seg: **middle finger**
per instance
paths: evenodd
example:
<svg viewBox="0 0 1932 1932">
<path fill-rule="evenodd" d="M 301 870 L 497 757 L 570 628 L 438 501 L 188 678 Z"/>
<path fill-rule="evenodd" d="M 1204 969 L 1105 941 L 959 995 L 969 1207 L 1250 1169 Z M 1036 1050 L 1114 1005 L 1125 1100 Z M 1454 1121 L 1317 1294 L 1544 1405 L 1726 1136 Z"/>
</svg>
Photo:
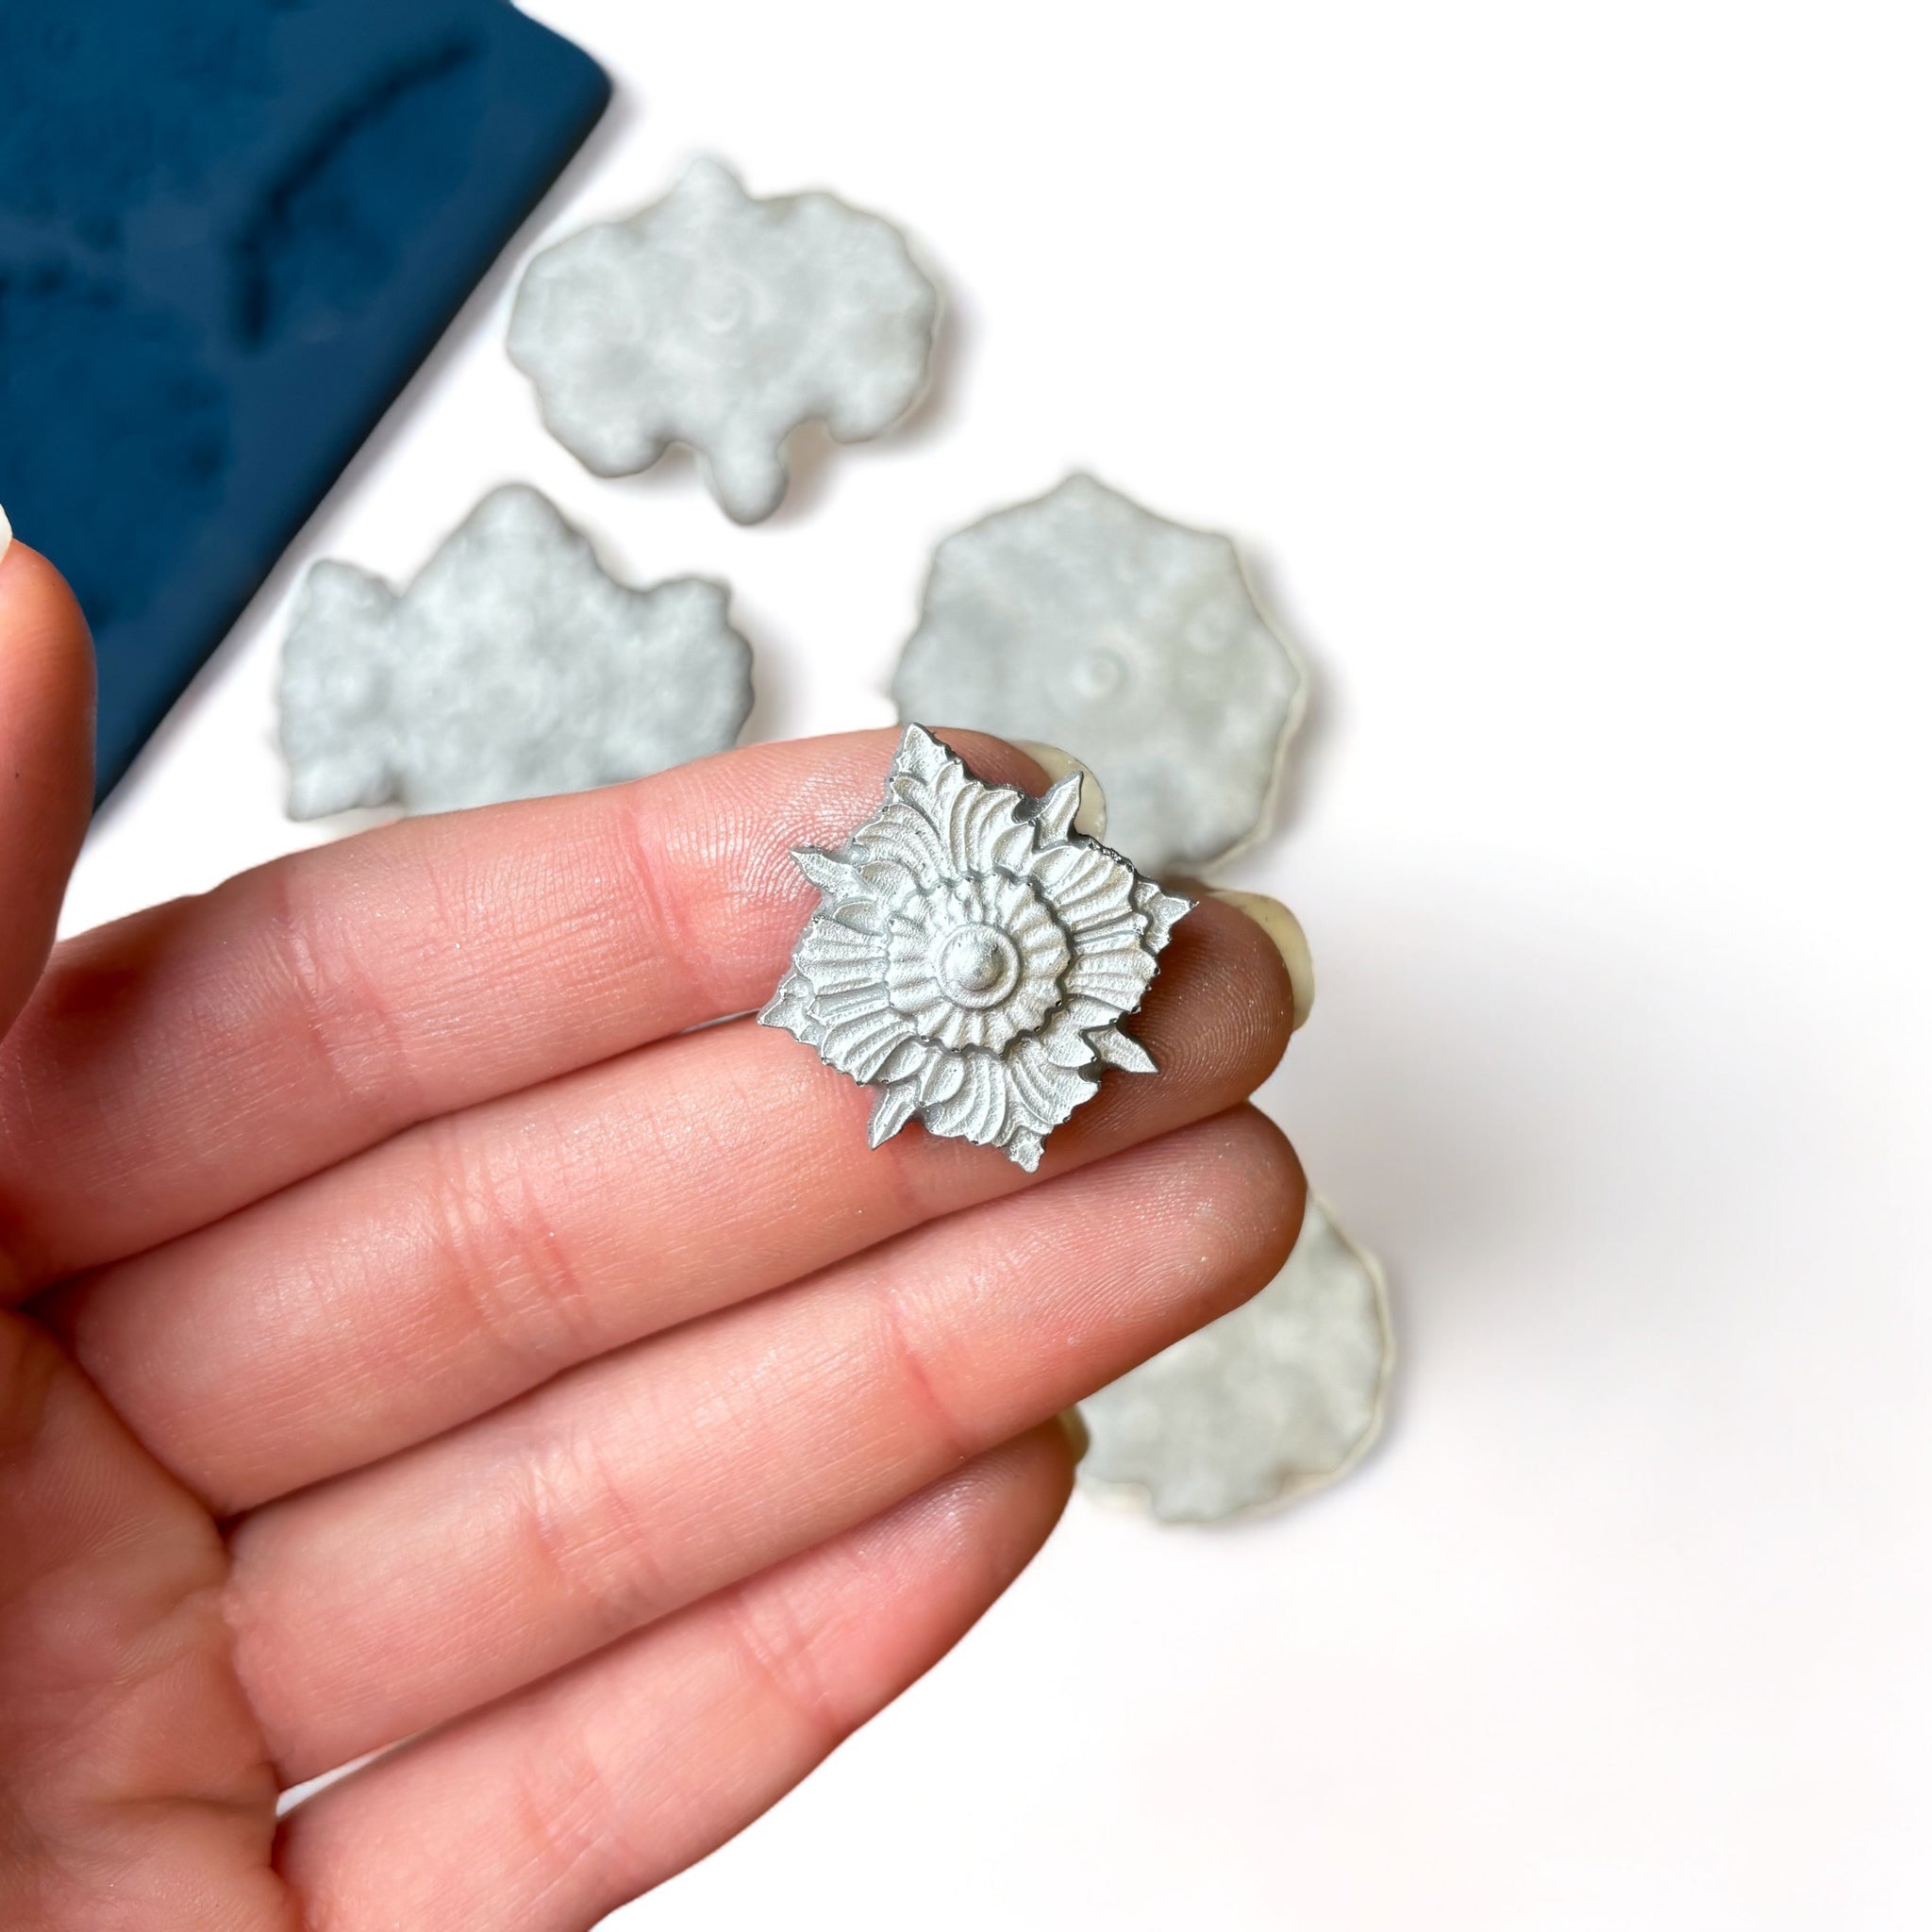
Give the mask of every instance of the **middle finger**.
<svg viewBox="0 0 1932 1932">
<path fill-rule="evenodd" d="M 776 1293 L 607 1356 L 434 1442 L 250 1514 L 236 1527 L 229 1614 L 238 1670 L 281 1775 L 299 1779 L 476 1707 L 858 1522 L 1040 1422 L 1256 1291 L 1284 1260 L 1302 1216 L 1303 1184 L 1292 1154 L 1273 1123 L 1244 1107 L 1025 1192 L 930 1224 Z"/>
<path fill-rule="evenodd" d="M 926 1220 L 1022 1188 L 1028 1178 L 995 1151 L 910 1131 L 873 1151 L 866 1142 L 867 1094 L 783 1034 L 737 1022 L 675 1039 L 416 1129 L 222 1222 L 74 1284 L 48 1309 L 92 1376 L 153 1453 L 220 1513 L 233 1513 L 450 1428 L 602 1352 L 806 1274 Z M 1292 991 L 1274 947 L 1246 916 L 1208 900 L 1179 924 L 1135 1030 L 1162 1068 L 1155 1076 L 1117 1074 L 1049 1141 L 1041 1179 L 1228 1108 L 1263 1080 L 1286 1044 Z"/>
</svg>

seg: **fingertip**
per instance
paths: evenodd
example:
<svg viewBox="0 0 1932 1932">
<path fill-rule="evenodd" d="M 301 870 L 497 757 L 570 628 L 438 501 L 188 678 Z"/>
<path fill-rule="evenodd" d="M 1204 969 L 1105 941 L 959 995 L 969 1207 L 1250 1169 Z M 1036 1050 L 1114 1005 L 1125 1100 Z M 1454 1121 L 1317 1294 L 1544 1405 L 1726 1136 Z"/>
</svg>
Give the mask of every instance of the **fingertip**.
<svg viewBox="0 0 1932 1932">
<path fill-rule="evenodd" d="M 1262 1271 L 1257 1287 L 1274 1277 L 1286 1263 L 1300 1236 L 1307 1197 L 1307 1178 L 1295 1149 L 1278 1124 L 1249 1102 L 1237 1108 L 1227 1117 L 1231 1130 L 1239 1136 L 1249 1169 L 1249 1196 L 1256 1215 L 1255 1248 Z"/>
<path fill-rule="evenodd" d="M 77 601 L 59 570 L 43 555 L 13 535 L 4 509 L 0 508 L 0 625 L 10 654 L 17 635 L 37 636 L 44 647 L 58 655 L 70 667 L 84 670 L 86 690 L 92 693 L 92 658 L 91 634 Z"/>
<path fill-rule="evenodd" d="M 39 741 L 47 747 L 38 764 L 51 768 L 53 753 L 64 756 L 65 788 L 87 799 L 92 779 L 95 659 L 88 623 L 63 575 L 44 556 L 16 539 L 7 541 L 4 511 L 0 511 L 0 685 L 7 701 L 0 718 L 0 740 L 8 753 L 9 776 L 25 740 Z M 79 771 L 65 772 L 65 764 L 79 764 Z"/>
<path fill-rule="evenodd" d="M 65 883 L 88 824 L 92 800 L 94 680 L 92 642 L 84 615 L 63 577 L 44 557 L 16 540 L 0 546 L 0 903 L 7 907 L 8 930 L 0 937 L 0 1031 L 11 1022 L 39 975 L 51 944 Z"/>
<path fill-rule="evenodd" d="M 931 727 L 934 735 L 960 757 L 974 775 L 990 784 L 1015 786 L 1036 795 L 1046 791 L 1057 774 L 1033 755 L 1033 747 L 974 730 L 941 725 Z"/>
<path fill-rule="evenodd" d="M 1250 916 L 1216 899 L 1203 897 L 1177 922 L 1140 1015 L 1127 1024 L 1165 1073 L 1212 1078 L 1219 1091 L 1233 1082 L 1229 1099 L 1246 1096 L 1272 1075 L 1287 1050 L 1293 1023 L 1295 991 L 1283 958 L 1271 939 Z"/>
<path fill-rule="evenodd" d="M 1209 896 L 1242 912 L 1260 926 L 1280 953 L 1293 990 L 1291 1030 L 1299 1031 L 1310 1016 L 1315 995 L 1315 974 L 1310 947 L 1299 919 L 1282 900 L 1269 894 L 1226 888 L 1208 888 Z"/>
<path fill-rule="evenodd" d="M 982 1459 L 977 1467 L 998 1498 L 998 1507 L 989 1514 L 995 1528 L 992 1568 L 1001 1590 L 1022 1572 L 1050 1536 L 1073 1493 L 1075 1466 L 1085 1448 L 1085 1427 L 1071 1409 L 1036 1427 Z"/>
<path fill-rule="evenodd" d="M 1178 1204 L 1177 1222 L 1188 1229 L 1185 1246 L 1198 1260 L 1187 1294 L 1174 1293 L 1184 1278 L 1178 1272 L 1162 1289 L 1164 1319 L 1180 1324 L 1158 1346 L 1233 1310 L 1261 1290 L 1284 1266 L 1299 1237 L 1307 1198 L 1306 1179 L 1294 1150 L 1277 1124 L 1248 1101 L 1104 1164 L 1121 1168 L 1115 1181 L 1128 1199 L 1162 1199 Z"/>
</svg>

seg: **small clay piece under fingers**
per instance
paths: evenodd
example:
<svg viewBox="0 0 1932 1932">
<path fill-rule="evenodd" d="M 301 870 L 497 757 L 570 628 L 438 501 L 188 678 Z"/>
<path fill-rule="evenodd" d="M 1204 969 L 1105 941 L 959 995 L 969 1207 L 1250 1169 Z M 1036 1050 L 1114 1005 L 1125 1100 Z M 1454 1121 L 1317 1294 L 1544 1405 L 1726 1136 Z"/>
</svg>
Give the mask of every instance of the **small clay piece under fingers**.
<svg viewBox="0 0 1932 1932">
<path fill-rule="evenodd" d="M 1091 1445 L 1077 1473 L 1084 1488 L 1138 1501 L 1162 1521 L 1205 1523 L 1272 1508 L 1336 1479 L 1362 1456 L 1378 1433 L 1392 1349 L 1386 1292 L 1379 1265 L 1343 1235 L 1327 1205 L 1311 1195 L 1297 1245 L 1281 1273 L 1250 1302 L 1151 1358 L 1080 1406 Z"/>
</svg>

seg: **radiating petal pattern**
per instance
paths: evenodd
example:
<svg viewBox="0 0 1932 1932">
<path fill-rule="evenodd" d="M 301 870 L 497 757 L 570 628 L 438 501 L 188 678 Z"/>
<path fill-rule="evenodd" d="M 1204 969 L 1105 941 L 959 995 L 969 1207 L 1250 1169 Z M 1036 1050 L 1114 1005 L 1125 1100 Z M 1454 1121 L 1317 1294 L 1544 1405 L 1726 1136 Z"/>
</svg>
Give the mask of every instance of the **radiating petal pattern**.
<svg viewBox="0 0 1932 1932">
<path fill-rule="evenodd" d="M 987 786 L 930 733 L 914 724 L 900 741 L 879 811 L 853 833 L 841 852 L 799 847 L 792 857 L 822 896 L 794 950 L 792 965 L 759 1017 L 817 1049 L 826 1063 L 878 1091 L 868 1133 L 876 1146 L 916 1117 L 933 1133 L 1001 1147 L 1025 1170 L 1038 1166 L 1046 1136 L 1096 1091 L 1102 1066 L 1152 1074 L 1154 1059 L 1118 1025 L 1140 1006 L 1174 924 L 1192 902 L 1165 892 L 1118 854 L 1072 829 L 1080 800 L 1077 773 L 1038 800 L 1014 788 Z"/>
</svg>

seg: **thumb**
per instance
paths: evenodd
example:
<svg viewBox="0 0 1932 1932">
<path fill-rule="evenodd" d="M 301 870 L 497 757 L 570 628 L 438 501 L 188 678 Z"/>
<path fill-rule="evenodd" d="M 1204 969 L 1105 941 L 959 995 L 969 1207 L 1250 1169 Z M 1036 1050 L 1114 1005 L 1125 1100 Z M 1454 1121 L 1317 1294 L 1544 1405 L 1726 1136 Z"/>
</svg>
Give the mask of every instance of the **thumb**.
<svg viewBox="0 0 1932 1932">
<path fill-rule="evenodd" d="M 65 885 L 88 823 L 92 791 L 93 668 L 89 630 L 77 604 L 59 574 L 41 555 L 11 540 L 4 511 L 0 511 L 0 1034 L 10 1025 L 37 981 L 50 949 Z"/>
</svg>

